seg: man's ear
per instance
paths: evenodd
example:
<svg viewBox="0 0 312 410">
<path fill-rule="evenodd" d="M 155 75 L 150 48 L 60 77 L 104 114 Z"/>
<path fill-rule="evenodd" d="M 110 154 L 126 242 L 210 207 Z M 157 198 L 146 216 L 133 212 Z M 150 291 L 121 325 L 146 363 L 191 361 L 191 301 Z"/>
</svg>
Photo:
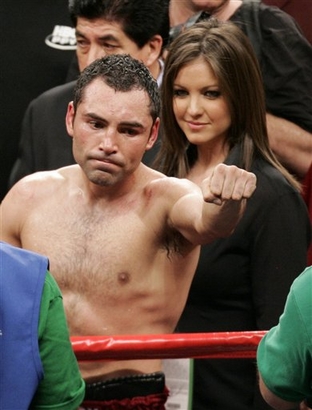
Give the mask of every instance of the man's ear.
<svg viewBox="0 0 312 410">
<path fill-rule="evenodd" d="M 69 136 L 73 137 L 73 126 L 75 114 L 74 106 L 73 105 L 73 101 L 70 101 L 67 108 L 66 118 L 65 120 L 67 132 L 68 132 Z"/>
<path fill-rule="evenodd" d="M 153 65 L 161 56 L 162 47 L 163 41 L 162 37 L 160 35 L 156 34 L 148 41 L 149 49 L 148 56 L 146 62 L 147 67 L 149 67 Z"/>
<path fill-rule="evenodd" d="M 154 145 L 158 137 L 159 128 L 160 124 L 160 120 L 158 117 L 152 127 L 151 131 L 146 147 L 146 151 L 150 150 Z"/>
</svg>

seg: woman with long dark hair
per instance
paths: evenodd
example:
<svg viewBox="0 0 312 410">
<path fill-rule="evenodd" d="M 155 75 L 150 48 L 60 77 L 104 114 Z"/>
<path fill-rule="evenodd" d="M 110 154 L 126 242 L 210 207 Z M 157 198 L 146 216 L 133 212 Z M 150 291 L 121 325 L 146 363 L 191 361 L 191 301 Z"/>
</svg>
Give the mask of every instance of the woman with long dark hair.
<svg viewBox="0 0 312 410">
<path fill-rule="evenodd" d="M 199 185 L 204 178 L 209 176 L 218 163 L 239 166 L 251 171 L 257 175 L 257 189 L 247 205 L 246 213 L 230 238 L 219 239 L 209 245 L 202 246 L 198 265 L 185 308 L 177 328 L 178 332 L 209 332 L 266 330 L 276 324 L 281 313 L 291 284 L 306 266 L 306 257 L 311 231 L 307 210 L 300 194 L 300 186 L 296 179 L 279 163 L 269 146 L 265 114 L 265 96 L 258 62 L 247 37 L 237 26 L 229 22 L 222 23 L 212 19 L 206 22 L 198 23 L 182 32 L 171 44 L 166 59 L 162 90 L 162 111 L 163 131 L 160 151 L 156 161 L 157 168 L 169 176 L 187 178 Z M 250 359 L 214 360 L 199 359 L 194 362 L 194 375 L 193 408 L 197 410 L 244 410 L 268 408 L 259 394 L 255 361 Z"/>
</svg>

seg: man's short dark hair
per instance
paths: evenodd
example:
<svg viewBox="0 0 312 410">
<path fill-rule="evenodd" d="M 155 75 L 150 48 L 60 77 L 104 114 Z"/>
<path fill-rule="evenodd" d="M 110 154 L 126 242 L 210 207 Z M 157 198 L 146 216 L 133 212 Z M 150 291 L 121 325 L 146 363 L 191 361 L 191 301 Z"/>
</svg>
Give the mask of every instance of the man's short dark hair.
<svg viewBox="0 0 312 410">
<path fill-rule="evenodd" d="M 75 87 L 74 96 L 74 105 L 75 111 L 83 98 L 83 93 L 86 86 L 91 83 L 94 79 L 99 78 L 103 80 L 108 86 L 119 92 L 126 92 L 137 89 L 143 90 L 148 94 L 150 101 L 150 110 L 153 121 L 160 115 L 160 101 L 159 88 L 156 81 L 152 76 L 148 68 L 141 62 L 126 54 L 117 54 L 115 55 L 109 55 L 95 61 L 85 68 L 79 77 Z"/>
<path fill-rule="evenodd" d="M 154 36 L 157 34 L 163 38 L 163 48 L 165 48 L 168 42 L 170 25 L 169 22 L 169 0 L 69 0 L 69 13 L 75 27 L 79 16 L 90 20 L 98 18 L 103 18 L 109 21 L 120 23 L 126 35 L 141 48 Z"/>
</svg>

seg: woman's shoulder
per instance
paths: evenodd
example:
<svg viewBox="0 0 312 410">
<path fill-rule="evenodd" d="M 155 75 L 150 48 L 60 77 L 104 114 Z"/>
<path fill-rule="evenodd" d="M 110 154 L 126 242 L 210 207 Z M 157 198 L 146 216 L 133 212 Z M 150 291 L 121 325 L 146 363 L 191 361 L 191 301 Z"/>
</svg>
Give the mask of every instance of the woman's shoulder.
<svg viewBox="0 0 312 410">
<path fill-rule="evenodd" d="M 266 195 L 270 194 L 272 198 L 277 197 L 288 195 L 300 195 L 299 191 L 287 181 L 283 174 L 276 168 L 265 160 L 260 158 L 254 160 L 251 169 L 257 176 L 257 183 L 258 193 L 264 192 Z"/>
</svg>

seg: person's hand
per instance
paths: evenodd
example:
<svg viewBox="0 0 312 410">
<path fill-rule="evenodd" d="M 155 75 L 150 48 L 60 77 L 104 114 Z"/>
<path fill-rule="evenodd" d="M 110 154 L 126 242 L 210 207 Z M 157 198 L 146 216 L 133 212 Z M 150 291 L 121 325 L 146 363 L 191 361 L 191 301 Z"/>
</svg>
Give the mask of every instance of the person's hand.
<svg viewBox="0 0 312 410">
<path fill-rule="evenodd" d="M 229 200 L 240 201 L 243 199 L 247 199 L 251 197 L 256 188 L 256 175 L 235 166 L 228 166 L 224 164 L 218 164 L 214 169 L 212 175 L 204 180 L 202 183 L 202 189 L 204 200 L 215 204 L 220 205 L 224 202 Z"/>
</svg>

